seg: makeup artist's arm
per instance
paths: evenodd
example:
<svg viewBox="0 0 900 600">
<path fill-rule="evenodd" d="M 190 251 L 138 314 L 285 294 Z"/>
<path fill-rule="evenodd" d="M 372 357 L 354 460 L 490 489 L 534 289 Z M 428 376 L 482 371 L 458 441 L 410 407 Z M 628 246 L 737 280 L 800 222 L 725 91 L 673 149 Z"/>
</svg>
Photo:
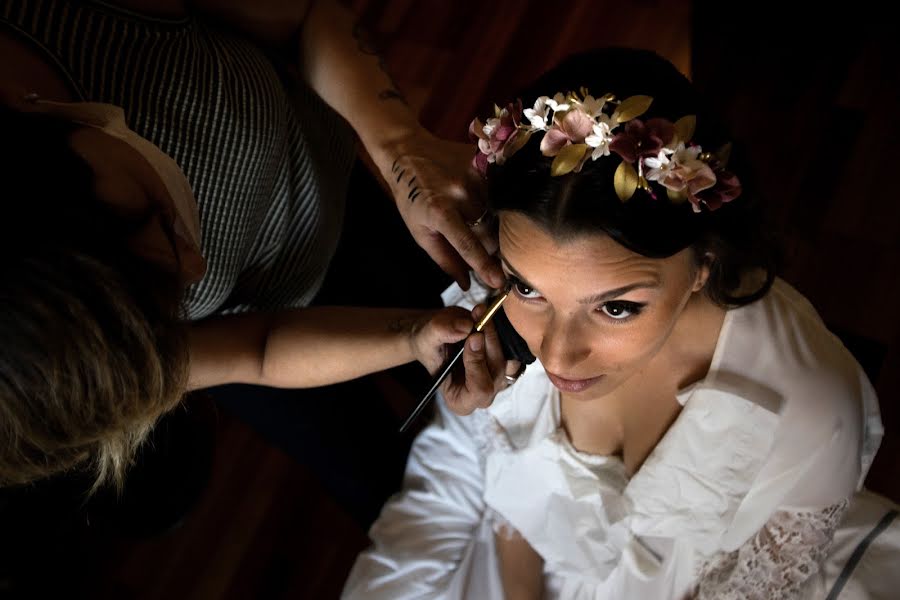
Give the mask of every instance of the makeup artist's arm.
<svg viewBox="0 0 900 600">
<path fill-rule="evenodd" d="M 494 287 L 502 287 L 504 280 L 495 259 L 490 257 L 484 245 L 492 252 L 495 247 L 492 239 L 479 239 L 465 223 L 474 221 L 483 213 L 482 182 L 470 165 L 476 148 L 471 144 L 449 142 L 435 137 L 422 127 L 389 74 L 371 39 L 351 14 L 334 0 L 316 0 L 300 35 L 300 58 L 304 75 L 316 92 L 351 123 L 384 179 L 389 185 L 398 210 L 416 241 L 442 269 L 452 276 L 464 289 L 468 288 L 470 267 Z"/>
<path fill-rule="evenodd" d="M 200 10 L 233 26 L 258 42 L 285 52 L 297 63 L 303 77 L 322 98 L 351 124 L 391 190 L 398 208 L 412 235 L 440 267 L 467 289 L 470 267 L 495 288 L 503 286 L 503 276 L 498 264 L 484 248 L 495 249 L 488 229 L 478 237 L 466 224 L 481 216 L 484 204 L 480 197 L 482 184 L 470 165 L 474 150 L 473 145 L 450 142 L 435 137 L 422 127 L 384 67 L 384 62 L 352 13 L 333 0 L 315 0 L 310 3 L 297 0 L 194 0 L 190 3 Z"/>
<path fill-rule="evenodd" d="M 274 387 L 304 388 L 322 386 L 352 379 L 413 361 L 432 362 L 440 355 L 442 345 L 462 340 L 474 325 L 467 311 L 457 308 L 438 311 L 344 307 L 313 307 L 279 312 L 217 317 L 192 325 L 190 331 L 190 367 L 189 390 L 230 383 L 249 383 Z"/>
</svg>

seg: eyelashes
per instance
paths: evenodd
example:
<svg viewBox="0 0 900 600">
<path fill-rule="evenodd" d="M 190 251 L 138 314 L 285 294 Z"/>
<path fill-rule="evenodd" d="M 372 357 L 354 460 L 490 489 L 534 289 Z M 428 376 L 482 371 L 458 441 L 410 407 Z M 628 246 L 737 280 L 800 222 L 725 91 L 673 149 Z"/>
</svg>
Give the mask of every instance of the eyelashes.
<svg viewBox="0 0 900 600">
<path fill-rule="evenodd" d="M 598 305 L 595 310 L 609 320 L 621 322 L 626 321 L 640 314 L 646 306 L 646 303 L 621 300 L 611 300 Z M 512 291 L 514 296 L 521 301 L 532 301 L 541 299 L 540 293 L 517 277 L 511 274 L 506 274 L 507 285 Z"/>
<path fill-rule="evenodd" d="M 536 299 L 540 297 L 540 294 L 513 275 L 507 275 L 507 284 L 514 293 L 517 296 L 523 299 Z"/>
<path fill-rule="evenodd" d="M 611 301 L 603 304 L 598 309 L 609 318 L 619 321 L 624 321 L 641 313 L 646 304 L 627 301 Z"/>
</svg>

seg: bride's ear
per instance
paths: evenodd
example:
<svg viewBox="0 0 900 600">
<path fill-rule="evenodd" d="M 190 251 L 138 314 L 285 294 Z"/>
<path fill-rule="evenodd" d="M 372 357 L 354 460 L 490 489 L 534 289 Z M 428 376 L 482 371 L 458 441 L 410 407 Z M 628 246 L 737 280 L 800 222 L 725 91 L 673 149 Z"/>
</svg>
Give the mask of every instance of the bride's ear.
<svg viewBox="0 0 900 600">
<path fill-rule="evenodd" d="M 703 289 L 709 278 L 711 266 L 715 260 L 715 255 L 710 252 L 704 253 L 695 270 L 692 288 L 692 292 L 697 292 Z"/>
</svg>

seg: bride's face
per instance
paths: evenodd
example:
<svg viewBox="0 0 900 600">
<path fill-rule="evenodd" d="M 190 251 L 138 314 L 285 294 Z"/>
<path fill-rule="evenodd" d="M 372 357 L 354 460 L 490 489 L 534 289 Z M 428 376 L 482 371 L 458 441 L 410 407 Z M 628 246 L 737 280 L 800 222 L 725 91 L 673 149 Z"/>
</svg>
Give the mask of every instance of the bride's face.
<svg viewBox="0 0 900 600">
<path fill-rule="evenodd" d="M 604 235 L 586 235 L 563 241 L 555 239 L 527 216 L 505 210 L 500 216 L 500 249 L 504 271 L 511 284 L 511 295 L 503 307 L 512 325 L 526 341 L 532 353 L 541 360 L 552 382 L 562 391 L 587 400 L 605 395 L 642 370 L 665 344 L 689 300 L 701 290 L 706 278 L 706 268 L 697 268 L 691 250 L 684 250 L 666 259 L 651 259 L 632 252 Z"/>
</svg>

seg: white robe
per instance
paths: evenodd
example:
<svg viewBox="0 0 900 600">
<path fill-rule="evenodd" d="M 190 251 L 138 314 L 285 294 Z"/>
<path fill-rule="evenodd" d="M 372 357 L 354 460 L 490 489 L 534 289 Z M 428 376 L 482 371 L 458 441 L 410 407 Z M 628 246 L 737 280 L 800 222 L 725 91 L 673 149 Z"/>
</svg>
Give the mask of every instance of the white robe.
<svg viewBox="0 0 900 600">
<path fill-rule="evenodd" d="M 703 597 L 732 598 L 824 597 L 839 584 L 841 600 L 879 598 L 900 588 L 900 569 L 885 568 L 900 548 L 900 521 L 889 522 L 855 563 L 849 558 L 893 505 L 860 489 L 883 433 L 874 391 L 853 357 L 824 326 L 808 301 L 780 279 L 763 300 L 727 313 L 707 377 L 677 394 L 683 409 L 640 468 L 630 479 L 618 457 L 584 455 L 573 448 L 560 426 L 559 395 L 537 361 L 514 386 L 498 395 L 491 407 L 465 418 L 451 414 L 440 400 L 436 419 L 416 440 L 408 463 L 403 491 L 388 502 L 370 533 L 374 545 L 358 557 L 342 597 L 391 600 L 436 598 L 490 600 L 503 598 L 494 544 L 495 531 L 512 526 L 544 559 L 545 599 L 581 600 Z M 480 298 L 478 289 L 465 295 L 455 285 L 445 293 L 445 303 L 469 306 Z"/>
</svg>

